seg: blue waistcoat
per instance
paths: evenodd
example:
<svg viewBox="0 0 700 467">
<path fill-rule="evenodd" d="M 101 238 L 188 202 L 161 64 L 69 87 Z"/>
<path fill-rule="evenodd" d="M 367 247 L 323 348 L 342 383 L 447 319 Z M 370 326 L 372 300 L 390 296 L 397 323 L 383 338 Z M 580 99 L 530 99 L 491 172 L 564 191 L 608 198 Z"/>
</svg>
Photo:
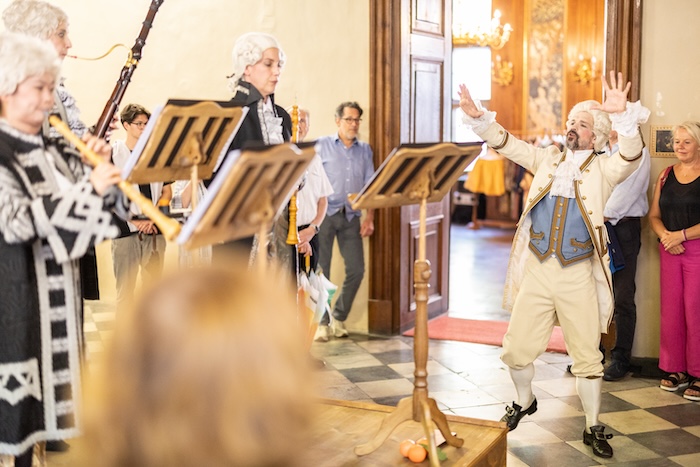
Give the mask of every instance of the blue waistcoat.
<svg viewBox="0 0 700 467">
<path fill-rule="evenodd" d="M 538 258 L 541 262 L 554 255 L 563 267 L 576 263 L 592 256 L 594 248 L 588 231 L 575 198 L 553 197 L 547 196 L 543 197 L 531 211 L 532 225 L 531 224 L 529 248 Z"/>
</svg>

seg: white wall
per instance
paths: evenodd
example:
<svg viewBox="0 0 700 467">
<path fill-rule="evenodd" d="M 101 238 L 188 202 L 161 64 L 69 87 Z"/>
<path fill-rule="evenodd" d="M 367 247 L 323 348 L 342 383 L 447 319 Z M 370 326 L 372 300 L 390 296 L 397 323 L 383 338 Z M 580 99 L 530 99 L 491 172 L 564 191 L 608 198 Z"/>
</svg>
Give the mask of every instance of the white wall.
<svg viewBox="0 0 700 467">
<path fill-rule="evenodd" d="M 316 138 L 336 131 L 333 115 L 336 104 L 346 100 L 356 100 L 368 111 L 369 105 L 369 2 L 358 0 L 167 0 L 162 3 L 143 49 L 143 55 L 122 103 L 137 102 L 151 109 L 171 98 L 228 100 L 231 96 L 225 77 L 232 71 L 230 52 L 235 39 L 243 33 L 254 31 L 268 32 L 276 36 L 287 55 L 287 61 L 276 94 L 276 102 L 285 108 L 296 103 L 311 110 L 312 122 L 309 138 Z M 130 49 L 139 33 L 151 0 L 50 0 L 68 14 L 70 22 L 69 35 L 73 43 L 72 54 L 84 57 L 100 56 L 114 44 L 121 43 Z M 92 124 L 97 120 L 113 90 L 127 56 L 127 49 L 120 48 L 101 61 L 65 60 L 64 67 L 67 88 L 74 94 L 86 123 Z M 114 298 L 114 283 L 108 243 L 97 249 L 101 259 L 100 280 L 104 299 Z M 365 281 L 356 301 L 357 306 L 349 322 L 350 329 L 366 330 L 367 287 Z M 11 0 L 0 0 L 0 10 L 7 8 Z M 174 258 L 175 247 L 169 244 L 169 261 Z M 363 127 L 369 128 L 366 117 Z M 342 262 L 337 260 L 335 266 L 340 267 Z M 366 132 L 361 138 L 368 139 Z"/>
<path fill-rule="evenodd" d="M 652 126 L 677 124 L 689 119 L 700 120 L 700 88 L 697 84 L 697 78 L 700 74 L 700 33 L 697 27 L 697 20 L 700 16 L 700 2 L 693 0 L 644 0 L 643 15 L 641 102 L 652 111 L 649 121 L 642 129 L 646 144 L 650 144 Z M 638 319 L 633 355 L 640 357 L 658 357 L 659 347 L 659 267 L 657 238 L 645 220 L 643 224 L 642 245 L 637 276 L 637 297 Z M 653 193 L 653 185 L 662 169 L 676 162 L 675 158 L 652 158 L 650 200 Z"/>
</svg>

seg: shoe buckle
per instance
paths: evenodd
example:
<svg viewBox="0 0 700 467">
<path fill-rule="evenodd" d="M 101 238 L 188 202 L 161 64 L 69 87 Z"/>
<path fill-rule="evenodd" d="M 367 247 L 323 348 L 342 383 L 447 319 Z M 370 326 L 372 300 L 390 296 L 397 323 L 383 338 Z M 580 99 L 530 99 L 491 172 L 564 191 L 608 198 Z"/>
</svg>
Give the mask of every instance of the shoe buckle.
<svg viewBox="0 0 700 467">
<path fill-rule="evenodd" d="M 601 431 L 601 432 L 596 431 L 595 433 L 594 431 L 595 438 L 599 440 L 605 440 L 610 439 L 614 436 L 611 434 L 607 434 Z"/>
<path fill-rule="evenodd" d="M 511 417 L 515 415 L 516 411 L 513 407 L 509 406 L 506 406 L 506 411 L 507 415 Z"/>
</svg>

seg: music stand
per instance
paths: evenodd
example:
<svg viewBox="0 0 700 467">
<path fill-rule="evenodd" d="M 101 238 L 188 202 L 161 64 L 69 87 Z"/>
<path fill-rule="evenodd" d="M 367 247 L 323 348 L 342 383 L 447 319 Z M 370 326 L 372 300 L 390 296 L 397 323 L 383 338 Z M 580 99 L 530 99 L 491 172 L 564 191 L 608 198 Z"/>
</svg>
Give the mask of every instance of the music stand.
<svg viewBox="0 0 700 467">
<path fill-rule="evenodd" d="M 435 423 L 449 445 L 460 448 L 464 441 L 451 433 L 445 416 L 439 409 L 435 400 L 428 397 L 427 378 L 428 341 L 427 328 L 427 309 L 429 280 L 431 273 L 430 264 L 426 257 L 426 221 L 427 203 L 441 201 L 462 174 L 465 169 L 481 152 L 482 143 L 403 144 L 392 152 L 370 180 L 357 195 L 349 195 L 353 209 L 371 209 L 420 204 L 418 253 L 414 265 L 414 288 L 416 307 L 414 342 L 415 377 L 413 395 L 400 400 L 395 410 L 385 418 L 373 440 L 355 447 L 356 455 L 366 455 L 377 449 L 397 426 L 405 421 L 412 420 L 423 423 L 429 443 L 430 458 L 436 454 L 433 430 L 428 430 L 430 418 Z"/>
<path fill-rule="evenodd" d="M 227 150 L 248 109 L 244 107 L 235 107 L 229 102 L 178 100 L 171 99 L 162 107 L 154 111 L 122 172 L 122 178 L 132 183 L 141 184 L 167 180 L 182 180 L 189 179 L 193 169 L 198 171 L 199 178 L 211 178 L 216 164 L 223 151 Z"/>
<path fill-rule="evenodd" d="M 193 211 L 176 240 L 178 244 L 190 249 L 225 241 L 231 241 L 258 233 L 260 241 L 258 243 L 258 259 L 264 269 L 266 254 L 261 250 L 265 245 L 264 240 L 275 214 L 288 199 L 315 154 L 314 144 L 285 144 L 248 149 L 231 153 L 219 169 L 215 178 L 197 209 Z"/>
<path fill-rule="evenodd" d="M 155 109 L 122 172 L 122 178 L 130 183 L 143 184 L 152 182 L 182 180 L 189 179 L 193 191 L 192 208 L 196 208 L 198 180 L 211 178 L 217 162 L 229 146 L 248 110 L 248 107 L 236 107 L 230 102 L 182 100 L 170 99 L 164 106 Z"/>
</svg>

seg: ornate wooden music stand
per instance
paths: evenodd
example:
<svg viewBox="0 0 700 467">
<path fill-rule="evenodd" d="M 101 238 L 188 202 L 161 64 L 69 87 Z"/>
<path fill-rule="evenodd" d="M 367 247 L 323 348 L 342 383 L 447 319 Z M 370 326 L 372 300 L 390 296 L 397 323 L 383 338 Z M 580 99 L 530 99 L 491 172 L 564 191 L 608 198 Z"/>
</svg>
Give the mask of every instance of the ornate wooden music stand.
<svg viewBox="0 0 700 467">
<path fill-rule="evenodd" d="M 247 108 L 235 107 L 229 102 L 178 100 L 171 99 L 163 106 L 155 110 L 122 171 L 122 178 L 128 182 L 141 184 L 161 181 L 190 180 L 192 211 L 196 208 L 198 201 L 198 185 L 200 178 L 210 178 L 219 159 L 228 148 L 248 110 Z M 166 239 L 172 242 L 179 233 L 179 229 L 174 235 L 167 235 Z M 197 264 L 200 259 L 199 254 L 195 249 L 194 260 Z"/>
<path fill-rule="evenodd" d="M 298 145 L 287 143 L 278 145 L 247 149 L 232 152 L 219 169 L 216 177 L 198 206 L 186 222 L 176 242 L 188 249 L 197 248 L 215 243 L 234 240 L 258 233 L 260 239 L 264 238 L 269 230 L 275 214 L 288 199 L 315 154 L 314 145 Z M 261 268 L 265 267 L 266 254 L 258 250 Z M 259 241 L 259 248 L 264 247 L 264 241 Z"/>
<path fill-rule="evenodd" d="M 481 143 L 440 143 L 403 145 L 394 150 L 375 173 L 373 177 L 357 195 L 349 195 L 353 209 L 372 209 L 420 204 L 419 219 L 419 237 L 417 257 L 414 263 L 414 286 L 416 309 L 414 344 L 415 375 L 413 395 L 400 400 L 394 412 L 386 417 L 372 440 L 355 448 L 356 455 L 366 455 L 377 449 L 397 426 L 405 421 L 412 420 L 423 423 L 430 446 L 431 459 L 435 453 L 435 442 L 428 418 L 432 419 L 450 446 L 461 447 L 464 441 L 452 435 L 445 416 L 439 409 L 435 400 L 428 397 L 427 376 L 428 343 L 427 326 L 427 309 L 429 280 L 431 273 L 430 264 L 426 257 L 426 219 L 427 203 L 441 201 L 455 183 L 468 165 L 481 151 Z"/>
<path fill-rule="evenodd" d="M 123 179 L 131 183 L 141 184 L 162 181 L 169 181 L 190 179 L 193 191 L 192 204 L 194 210 L 197 200 L 196 187 L 200 179 L 210 179 L 218 160 L 228 148 L 248 110 L 244 107 L 235 107 L 229 102 L 181 100 L 171 99 L 161 108 L 155 110 L 122 172 Z"/>
</svg>

